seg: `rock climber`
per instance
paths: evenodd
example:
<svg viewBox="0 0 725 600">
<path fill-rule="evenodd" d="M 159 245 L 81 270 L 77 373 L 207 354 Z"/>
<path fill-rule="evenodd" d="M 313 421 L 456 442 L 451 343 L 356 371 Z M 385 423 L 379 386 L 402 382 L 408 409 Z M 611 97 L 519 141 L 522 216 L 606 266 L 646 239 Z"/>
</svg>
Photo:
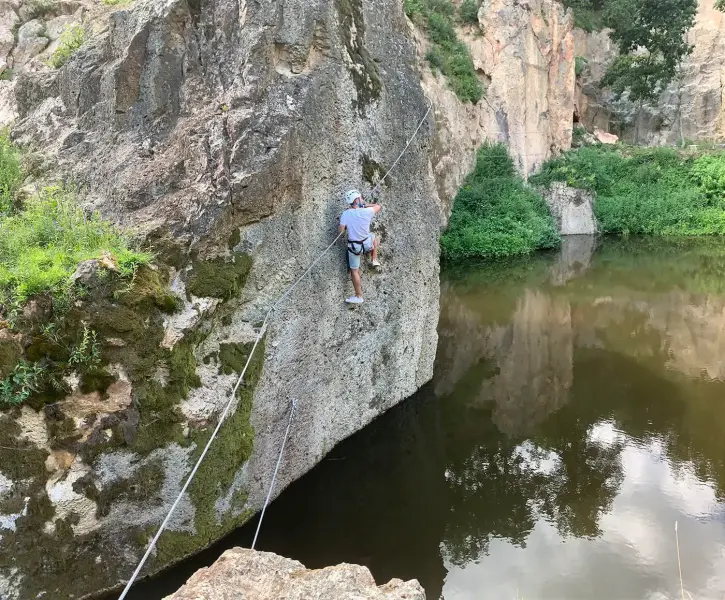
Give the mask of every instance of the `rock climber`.
<svg viewBox="0 0 725 600">
<path fill-rule="evenodd" d="M 378 240 L 374 234 L 370 232 L 370 225 L 376 214 L 380 212 L 381 208 L 380 204 L 365 205 L 362 194 L 357 190 L 351 190 L 345 193 L 345 201 L 351 207 L 342 213 L 340 219 L 339 232 L 347 231 L 347 260 L 355 295 L 345 300 L 350 304 L 363 304 L 361 280 L 359 270 L 362 256 L 369 253 L 374 267 L 379 267 L 380 263 L 377 258 Z"/>
</svg>

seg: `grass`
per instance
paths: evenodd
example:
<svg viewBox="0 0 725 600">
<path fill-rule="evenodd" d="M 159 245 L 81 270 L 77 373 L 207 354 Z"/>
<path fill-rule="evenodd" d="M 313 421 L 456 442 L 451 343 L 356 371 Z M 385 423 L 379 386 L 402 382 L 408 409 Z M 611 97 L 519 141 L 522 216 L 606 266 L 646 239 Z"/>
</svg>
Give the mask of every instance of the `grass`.
<svg viewBox="0 0 725 600">
<path fill-rule="evenodd" d="M 461 101 L 476 103 L 484 96 L 483 86 L 477 75 L 469 50 L 465 43 L 459 39 L 455 29 L 456 21 L 456 7 L 448 0 L 404 0 L 405 13 L 410 19 L 424 30 L 431 45 L 426 57 L 433 72 L 444 74 L 451 88 Z M 463 20 L 471 18 L 471 5 L 460 15 Z"/>
<path fill-rule="evenodd" d="M 15 195 L 17 190 L 22 182 L 22 173 L 20 163 L 20 157 L 18 152 L 12 145 L 6 133 L 0 130 L 0 214 L 7 214 L 12 208 Z"/>
<path fill-rule="evenodd" d="M 86 32 L 83 26 L 78 24 L 67 26 L 60 37 L 59 46 L 55 51 L 48 59 L 47 64 L 52 67 L 57 69 L 66 64 L 71 57 L 83 44 L 86 38 Z"/>
<path fill-rule="evenodd" d="M 530 179 L 531 183 L 547 186 L 553 181 L 562 181 L 573 187 L 588 189 L 596 193 L 595 211 L 602 233 L 661 235 L 670 236 L 725 235 L 725 153 L 686 155 L 673 149 L 596 146 L 588 146 L 565 154 L 546 163 L 540 173 Z"/>
<path fill-rule="evenodd" d="M 12 305 L 20 305 L 36 294 L 46 293 L 60 299 L 67 296 L 72 285 L 71 277 L 80 262 L 110 254 L 117 265 L 121 276 L 129 276 L 133 274 L 137 266 L 151 262 L 150 254 L 133 250 L 127 238 L 97 214 L 87 215 L 78 203 L 74 192 L 60 187 L 47 188 L 27 202 L 23 211 L 0 217 L 0 302 Z"/>
<path fill-rule="evenodd" d="M 539 249 L 558 247 L 560 239 L 553 220 L 542 197 L 527 186 L 517 172 L 504 144 L 486 144 L 479 149 L 474 170 L 467 178 L 456 197 L 448 228 L 441 238 L 442 255 L 445 260 L 459 260 L 472 257 L 493 258 L 527 254 Z"/>
</svg>

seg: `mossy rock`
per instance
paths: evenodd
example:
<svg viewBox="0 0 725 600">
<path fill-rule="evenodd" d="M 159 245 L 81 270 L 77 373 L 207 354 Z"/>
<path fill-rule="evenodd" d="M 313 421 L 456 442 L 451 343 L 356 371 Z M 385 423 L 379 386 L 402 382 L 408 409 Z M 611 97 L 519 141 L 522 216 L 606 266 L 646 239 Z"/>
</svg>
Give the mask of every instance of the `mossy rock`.
<svg viewBox="0 0 725 600">
<path fill-rule="evenodd" d="M 0 338 L 0 379 L 4 378 L 11 374 L 19 361 L 23 353 L 22 347 L 14 339 L 8 338 Z"/>
<path fill-rule="evenodd" d="M 47 475 L 45 467 L 45 461 L 48 456 L 48 452 L 21 438 L 21 428 L 16 420 L 18 413 L 14 410 L 0 418 L 0 444 L 3 448 L 3 459 L 0 463 L 0 472 L 8 478 L 14 481 L 29 480 L 33 482 L 44 482 Z"/>
<path fill-rule="evenodd" d="M 335 0 L 341 22 L 340 37 L 353 64 L 349 66 L 349 71 L 357 92 L 357 98 L 353 103 L 361 115 L 365 114 L 366 107 L 379 99 L 383 86 L 379 68 L 364 44 L 365 24 L 363 14 L 362 0 Z"/>
<path fill-rule="evenodd" d="M 235 254 L 230 261 L 222 257 L 204 261 L 194 261 L 193 269 L 187 282 L 187 289 L 190 294 L 199 297 L 208 297 L 228 300 L 237 295 L 244 285 L 252 266 L 252 258 L 245 254 Z"/>
<path fill-rule="evenodd" d="M 246 491 L 238 490 L 232 495 L 229 512 L 219 520 L 215 500 L 229 492 L 237 474 L 252 453 L 254 433 L 250 420 L 253 395 L 263 369 L 265 348 L 263 340 L 259 345 L 249 366 L 245 378 L 237 393 L 239 401 L 236 408 L 224 422 L 189 488 L 189 494 L 195 509 L 195 533 L 165 532 L 159 540 L 157 561 L 162 565 L 178 560 L 210 545 L 219 538 L 245 522 L 251 517 L 254 511 L 243 511 L 247 496 Z M 226 366 L 236 372 L 240 372 L 253 344 L 230 344 L 227 350 L 233 358 Z M 205 429 L 193 431 L 191 438 L 197 444 L 193 459 L 196 460 L 208 441 L 214 426 L 210 424 Z"/>
</svg>

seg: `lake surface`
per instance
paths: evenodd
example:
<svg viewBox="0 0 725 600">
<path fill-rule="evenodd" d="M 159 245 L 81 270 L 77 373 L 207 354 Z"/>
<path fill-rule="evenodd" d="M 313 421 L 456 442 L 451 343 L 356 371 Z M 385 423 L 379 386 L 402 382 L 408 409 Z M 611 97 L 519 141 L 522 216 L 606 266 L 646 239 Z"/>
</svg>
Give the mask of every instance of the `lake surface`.
<svg viewBox="0 0 725 600">
<path fill-rule="evenodd" d="M 345 561 L 367 565 L 381 584 L 394 577 L 419 579 L 431 600 L 642 599 L 681 599 L 675 526 L 677 522 L 685 598 L 721 600 L 725 597 L 725 242 L 710 239 L 681 242 L 605 240 L 580 237 L 567 239 L 560 253 L 444 271 L 441 294 L 440 339 L 434 380 L 417 394 L 338 447 L 319 466 L 285 491 L 267 512 L 258 547 L 300 560 L 311 569 Z M 213 548 L 137 589 L 133 598 L 159 598 L 179 587 L 194 570 L 212 563 L 226 547 L 250 544 L 256 520 Z"/>
</svg>

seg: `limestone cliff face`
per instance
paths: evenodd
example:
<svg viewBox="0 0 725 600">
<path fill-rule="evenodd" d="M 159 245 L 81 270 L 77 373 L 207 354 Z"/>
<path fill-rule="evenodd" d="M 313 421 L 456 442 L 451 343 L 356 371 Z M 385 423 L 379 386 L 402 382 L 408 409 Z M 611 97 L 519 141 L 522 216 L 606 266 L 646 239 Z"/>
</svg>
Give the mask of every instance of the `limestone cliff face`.
<svg viewBox="0 0 725 600">
<path fill-rule="evenodd" d="M 350 292 L 341 243 L 272 315 L 259 355 L 225 425 L 145 573 L 150 573 L 203 548 L 249 518 L 263 504 L 293 399 L 298 406 L 274 495 L 313 466 L 333 447 L 432 378 L 439 305 L 438 235 L 456 191 L 483 140 L 496 139 L 509 143 L 523 173 L 570 143 L 574 82 L 572 18 L 553 0 L 484 0 L 479 16 L 484 35 L 462 31 L 489 92 L 478 106 L 462 105 L 423 63 L 425 41 L 404 16 L 402 2 L 383 0 L 141 0 L 119 8 L 77 0 L 39 5 L 36 0 L 0 0 L 0 59 L 14 70 L 11 79 L 0 82 L 0 116 L 18 143 L 32 149 L 33 174 L 27 188 L 61 179 L 82 188 L 84 205 L 127 227 L 156 249 L 159 264 L 129 290 L 75 306 L 75 317 L 98 332 L 105 372 L 91 390 L 80 377 L 69 377 L 57 402 L 0 413 L 0 571 L 2 598 L 85 597 L 125 581 L 182 485 L 232 391 L 266 310 L 335 236 L 344 191 L 353 185 L 367 192 L 394 161 L 433 100 L 435 109 L 379 194 L 384 208 L 376 229 L 382 241 L 382 272 L 362 271 L 366 304 L 351 312 L 342 302 Z M 46 66 L 65 26 L 84 25 L 89 38 L 59 71 Z M 31 340 L 0 331 L 0 346 L 20 353 Z M 165 293 L 176 294 L 180 306 L 167 306 Z M 44 310 L 35 305 L 26 318 Z"/>
<path fill-rule="evenodd" d="M 584 72 L 580 83 L 578 104 L 582 122 L 589 127 L 597 127 L 619 133 L 622 126 L 625 139 L 644 144 L 670 144 L 705 141 L 721 142 L 725 137 L 725 124 L 723 106 L 723 81 L 725 77 L 723 62 L 725 55 L 725 15 L 714 8 L 714 3 L 709 0 L 699 0 L 696 23 L 689 33 L 689 41 L 694 47 L 693 53 L 683 62 L 681 76 L 662 93 L 656 106 L 644 107 L 641 111 L 630 103 L 621 101 L 615 102 L 610 94 L 600 88 L 599 83 L 617 51 L 605 32 L 586 33 L 580 30 L 576 30 L 576 54 L 587 59 L 588 67 Z"/>
<path fill-rule="evenodd" d="M 336 235 L 343 191 L 353 186 L 367 191 L 395 159 L 427 110 L 402 4 L 385 0 L 189 0 L 142 0 L 118 10 L 105 9 L 85 25 L 93 32 L 88 42 L 58 72 L 44 66 L 17 70 L 12 81 L 15 140 L 40 149 L 51 174 L 83 184 L 86 205 L 135 230 L 158 250 L 164 277 L 184 304 L 168 317 L 127 314 L 130 324 L 109 312 L 100 343 L 119 358 L 110 375 L 123 400 L 109 405 L 113 390 L 85 393 L 79 386 L 50 413 L 27 407 L 1 416 L 3 446 L 17 445 L 28 465 L 7 470 L 0 461 L 2 499 L 0 581 L 2 598 L 81 597 L 119 584 L 130 576 L 148 538 L 170 506 L 228 398 L 265 311 Z M 437 338 L 440 210 L 433 185 L 427 180 L 431 119 L 380 191 L 383 272 L 363 271 L 366 304 L 350 312 L 342 300 L 350 293 L 342 243 L 336 246 L 271 319 L 255 369 L 195 485 L 183 501 L 147 572 L 154 571 L 211 543 L 259 509 L 270 482 L 292 399 L 298 408 L 274 495 L 307 471 L 336 444 L 418 389 L 431 377 Z M 144 376 L 128 364 L 147 356 Z M 21 20 L 20 8 L 2 5 Z M 109 298 L 108 311 L 121 310 Z"/>
<path fill-rule="evenodd" d="M 531 173 L 553 154 L 570 148 L 575 92 L 573 16 L 554 0 L 484 0 L 479 11 L 479 27 L 460 32 L 470 50 L 475 66 L 486 85 L 485 98 L 475 106 L 461 103 L 447 86 L 444 78 L 434 76 L 425 62 L 421 62 L 423 88 L 433 101 L 436 110 L 437 136 L 433 149 L 432 168 L 439 194 L 443 198 L 452 198 L 472 165 L 476 149 L 486 140 L 503 142 L 508 145 L 518 167 L 524 175 Z M 426 44 L 423 36 L 417 34 L 421 57 L 425 55 Z"/>
</svg>

